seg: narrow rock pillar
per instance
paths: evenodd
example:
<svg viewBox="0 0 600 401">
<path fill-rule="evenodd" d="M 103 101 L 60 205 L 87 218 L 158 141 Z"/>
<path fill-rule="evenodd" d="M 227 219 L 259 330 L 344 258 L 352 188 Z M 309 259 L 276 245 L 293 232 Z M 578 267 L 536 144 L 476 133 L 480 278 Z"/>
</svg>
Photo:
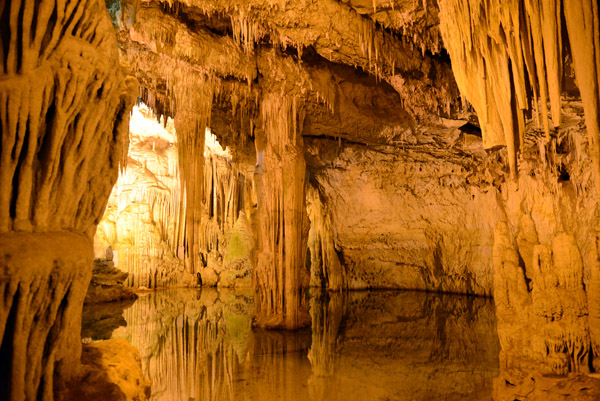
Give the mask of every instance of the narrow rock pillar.
<svg viewBox="0 0 600 401">
<path fill-rule="evenodd" d="M 305 267 L 308 227 L 308 221 L 305 204 L 306 186 L 306 170 L 301 133 L 303 119 L 296 99 L 269 94 L 262 102 L 262 114 L 265 137 L 257 139 L 258 163 L 255 175 L 258 198 L 258 251 L 255 278 L 256 298 L 254 324 L 263 327 L 294 329 L 310 324 L 310 320 L 304 298 L 304 291 L 308 284 L 308 274 Z"/>
</svg>

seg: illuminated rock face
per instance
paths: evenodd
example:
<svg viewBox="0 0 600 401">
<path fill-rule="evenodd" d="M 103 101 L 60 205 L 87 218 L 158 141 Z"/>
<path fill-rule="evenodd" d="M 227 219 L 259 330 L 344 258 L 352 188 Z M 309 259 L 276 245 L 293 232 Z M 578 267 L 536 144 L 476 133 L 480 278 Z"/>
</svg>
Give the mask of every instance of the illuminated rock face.
<svg viewBox="0 0 600 401">
<path fill-rule="evenodd" d="M 250 256 L 254 246 L 254 237 L 248 220 L 243 212 L 247 188 L 244 175 L 232 166 L 230 154 L 220 146 L 212 134 L 207 131 L 204 143 L 204 163 L 200 185 L 204 190 L 201 195 L 199 212 L 199 228 L 197 242 L 201 263 L 191 272 L 186 271 L 186 259 L 189 266 L 193 261 L 186 252 L 186 228 L 187 198 L 182 189 L 179 171 L 179 146 L 173 120 L 169 119 L 162 125 L 145 105 L 134 107 L 130 125 L 130 140 L 128 162 L 111 193 L 105 213 L 98 227 L 94 241 L 96 258 L 103 258 L 109 246 L 113 253 L 113 263 L 122 271 L 128 273 L 126 286 L 151 288 L 199 284 L 196 273 L 200 273 L 204 285 L 228 287 L 251 287 L 253 267 Z"/>
<path fill-rule="evenodd" d="M 493 228 L 501 212 L 493 177 L 503 178 L 502 165 L 485 156 L 479 138 L 469 139 L 457 129 L 451 130 L 441 125 L 439 132 L 418 132 L 397 145 L 373 149 L 357 144 L 342 144 L 334 154 L 327 155 L 327 146 L 312 140 L 308 150 L 322 161 L 322 165 L 312 178 L 316 184 L 310 198 L 311 238 L 309 242 L 311 260 L 312 284 L 332 289 L 361 289 L 374 288 L 409 289 L 490 295 L 494 287 L 494 270 L 490 256 L 493 245 Z"/>
<path fill-rule="evenodd" d="M 104 258 L 106 250 L 110 245 L 114 255 L 113 259 L 117 268 L 129 274 L 126 284 L 131 286 L 153 288 L 181 282 L 183 269 L 183 258 L 178 258 L 178 249 L 183 246 L 182 220 L 183 208 L 180 186 L 177 143 L 173 122 L 169 119 L 164 126 L 160 124 L 148 109 L 142 105 L 134 107 L 129 129 L 129 149 L 127 165 L 120 175 L 109 199 L 107 207 L 94 238 L 95 257 Z"/>
</svg>

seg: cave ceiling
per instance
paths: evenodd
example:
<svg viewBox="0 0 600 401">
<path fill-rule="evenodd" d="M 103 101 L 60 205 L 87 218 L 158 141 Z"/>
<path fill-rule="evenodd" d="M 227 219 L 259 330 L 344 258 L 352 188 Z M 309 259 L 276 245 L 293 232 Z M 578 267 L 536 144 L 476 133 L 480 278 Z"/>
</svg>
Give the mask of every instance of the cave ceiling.
<svg viewBox="0 0 600 401">
<path fill-rule="evenodd" d="M 466 117 L 452 72 L 448 55 L 443 48 L 439 31 L 438 8 L 436 1 L 260 1 L 192 1 L 182 2 L 122 2 L 117 20 L 121 53 L 140 83 L 142 99 L 160 115 L 176 116 L 188 97 L 205 96 L 194 110 L 209 110 L 209 114 L 196 117 L 211 127 L 223 144 L 232 146 L 238 161 L 251 156 L 255 131 L 262 131 L 260 107 L 262 99 L 270 93 L 297 99 L 298 113 L 303 119 L 302 135 L 310 141 L 341 141 L 373 147 L 398 144 L 410 132 L 440 125 L 442 118 Z"/>
</svg>

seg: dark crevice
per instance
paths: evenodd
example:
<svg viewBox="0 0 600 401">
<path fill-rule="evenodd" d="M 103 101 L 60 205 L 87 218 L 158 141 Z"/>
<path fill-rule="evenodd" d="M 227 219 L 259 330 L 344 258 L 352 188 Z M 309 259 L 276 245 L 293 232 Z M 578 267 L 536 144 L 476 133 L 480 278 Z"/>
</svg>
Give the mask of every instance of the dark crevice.
<svg viewBox="0 0 600 401">
<path fill-rule="evenodd" d="M 18 288 L 12 298 L 12 304 L 6 322 L 4 329 L 4 334 L 0 348 L 0 387 L 4 395 L 8 395 L 10 398 L 13 367 L 13 348 L 14 336 L 16 328 L 17 311 L 19 303 L 20 293 L 20 288 Z"/>
<path fill-rule="evenodd" d="M 559 177 L 558 178 L 558 182 L 563 182 L 570 181 L 570 175 L 565 165 L 563 164 L 561 164 L 558 170 Z"/>
<path fill-rule="evenodd" d="M 4 1 L 4 7 L 1 14 L 0 19 L 0 39 L 2 42 L 2 48 L 3 52 L 2 57 L 4 71 L 8 71 L 8 55 L 10 47 L 11 36 L 12 34 L 10 28 L 10 13 L 11 1 Z"/>
<path fill-rule="evenodd" d="M 52 39 L 53 32 L 57 22 L 58 17 L 57 16 L 57 9 L 58 8 L 54 7 L 51 15 L 46 26 L 45 31 L 44 37 L 43 37 L 40 49 L 40 55 L 44 54 L 48 45 Z"/>
<path fill-rule="evenodd" d="M 19 184 L 21 169 L 21 167 L 25 165 L 25 161 L 27 154 L 29 150 L 29 141 L 30 133 L 27 127 L 29 121 L 28 119 L 25 123 L 24 131 L 23 144 L 19 154 L 16 154 L 16 148 L 13 148 L 12 156 L 13 160 L 18 158 L 18 162 L 13 176 L 12 187 L 12 194 L 10 204 L 10 210 L 9 212 L 11 217 L 16 217 L 17 207 L 17 202 L 19 194 Z M 19 132 L 22 128 L 18 125 L 16 131 Z"/>
</svg>

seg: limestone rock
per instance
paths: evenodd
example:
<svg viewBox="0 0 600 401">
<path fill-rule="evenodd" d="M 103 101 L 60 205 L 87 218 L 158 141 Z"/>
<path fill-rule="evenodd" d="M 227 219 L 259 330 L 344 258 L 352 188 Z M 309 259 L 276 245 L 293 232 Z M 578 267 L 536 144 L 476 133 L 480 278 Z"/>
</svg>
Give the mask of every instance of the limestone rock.
<svg viewBox="0 0 600 401">
<path fill-rule="evenodd" d="M 213 268 L 209 267 L 206 267 L 201 273 L 202 281 L 203 285 L 212 286 L 216 286 L 219 280 L 219 277 Z"/>
<path fill-rule="evenodd" d="M 92 272 L 92 278 L 86 296 L 84 303 L 90 305 L 117 301 L 134 300 L 138 297 L 131 289 L 124 287 L 123 283 L 127 278 L 128 274 L 114 267 L 114 263 L 106 259 L 94 259 L 94 268 Z"/>
<path fill-rule="evenodd" d="M 150 399 L 150 390 L 151 382 L 143 375 L 139 351 L 125 340 L 121 339 L 110 339 L 84 346 L 82 354 L 82 371 L 79 377 L 70 387 L 70 392 L 67 400 L 93 400 L 145 401 Z"/>
</svg>

